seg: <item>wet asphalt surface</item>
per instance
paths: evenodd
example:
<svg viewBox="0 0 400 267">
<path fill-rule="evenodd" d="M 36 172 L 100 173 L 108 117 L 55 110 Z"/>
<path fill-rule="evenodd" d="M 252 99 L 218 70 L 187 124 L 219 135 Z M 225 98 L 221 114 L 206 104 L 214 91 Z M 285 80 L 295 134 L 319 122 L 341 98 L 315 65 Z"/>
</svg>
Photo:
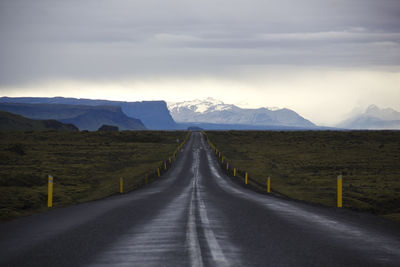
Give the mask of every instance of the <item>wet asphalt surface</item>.
<svg viewBox="0 0 400 267">
<path fill-rule="evenodd" d="M 0 225 L 0 266 L 400 266 L 400 229 L 398 225 L 374 216 L 346 210 L 316 206 L 259 194 L 237 184 L 223 174 L 204 138 L 200 133 L 193 133 L 171 169 L 157 181 L 145 187 L 124 195 L 113 196 L 105 199 L 59 209 L 19 219 Z"/>
</svg>

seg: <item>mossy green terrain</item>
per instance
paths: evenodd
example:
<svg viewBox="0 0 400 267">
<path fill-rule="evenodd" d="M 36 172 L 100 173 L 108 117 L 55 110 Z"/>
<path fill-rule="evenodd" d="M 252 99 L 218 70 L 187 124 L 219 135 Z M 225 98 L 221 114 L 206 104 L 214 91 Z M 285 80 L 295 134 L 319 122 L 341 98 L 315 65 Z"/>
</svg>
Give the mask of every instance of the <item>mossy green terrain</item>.
<svg viewBox="0 0 400 267">
<path fill-rule="evenodd" d="M 231 166 L 247 171 L 250 177 L 261 183 L 265 183 L 266 177 L 271 176 L 271 185 L 273 192 L 282 194 L 291 198 L 331 206 L 336 206 L 337 175 L 343 174 L 343 207 L 363 211 L 371 212 L 400 222 L 400 131 L 296 131 L 278 132 L 239 131 L 217 132 L 207 132 L 210 141 L 223 153 L 225 159 L 229 161 Z"/>
<path fill-rule="evenodd" d="M 154 170 L 170 157 L 178 146 L 177 139 L 182 142 L 188 133 L 182 131 L 172 132 L 153 131 L 95 132 L 51 132 L 0 132 L 0 220 L 4 221 L 20 216 L 42 211 L 47 209 L 47 175 L 52 175 L 55 181 L 53 203 L 54 207 L 58 207 L 102 198 L 119 192 L 119 178 L 124 177 L 124 191 L 131 190 L 143 183 L 145 175 L 154 176 Z"/>
</svg>

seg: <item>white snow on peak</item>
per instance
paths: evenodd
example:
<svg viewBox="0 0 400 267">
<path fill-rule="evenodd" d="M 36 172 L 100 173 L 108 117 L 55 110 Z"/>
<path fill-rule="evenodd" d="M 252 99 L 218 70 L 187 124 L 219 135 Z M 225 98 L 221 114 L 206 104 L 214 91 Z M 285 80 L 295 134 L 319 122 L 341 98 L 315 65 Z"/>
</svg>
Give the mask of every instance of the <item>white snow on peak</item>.
<svg viewBox="0 0 400 267">
<path fill-rule="evenodd" d="M 195 112 L 203 113 L 207 111 L 210 107 L 211 106 L 206 104 L 208 103 L 198 103 L 200 104 L 196 105 Z"/>
<path fill-rule="evenodd" d="M 224 102 L 221 101 L 213 98 L 211 97 L 209 97 L 205 99 L 205 102 L 211 103 L 215 105 L 224 105 Z"/>
<path fill-rule="evenodd" d="M 168 109 L 172 112 L 179 112 L 183 109 L 187 109 L 192 111 L 193 112 L 199 113 L 203 114 L 208 112 L 219 111 L 230 110 L 236 106 L 231 104 L 226 104 L 223 102 L 217 99 L 210 97 L 207 98 L 202 100 L 201 99 L 197 99 L 189 101 L 177 102 L 169 102 L 167 103 Z M 273 111 L 279 110 L 282 108 L 278 107 L 266 107 L 268 110 Z"/>
<path fill-rule="evenodd" d="M 168 103 L 168 107 L 170 111 L 178 111 L 181 109 L 188 109 L 194 111 L 192 112 L 200 113 L 204 113 L 213 111 L 217 111 L 226 110 L 232 108 L 232 105 L 224 104 L 222 101 L 209 97 L 203 100 L 196 99 L 191 101 L 188 101 L 173 103 L 172 102 Z"/>
</svg>

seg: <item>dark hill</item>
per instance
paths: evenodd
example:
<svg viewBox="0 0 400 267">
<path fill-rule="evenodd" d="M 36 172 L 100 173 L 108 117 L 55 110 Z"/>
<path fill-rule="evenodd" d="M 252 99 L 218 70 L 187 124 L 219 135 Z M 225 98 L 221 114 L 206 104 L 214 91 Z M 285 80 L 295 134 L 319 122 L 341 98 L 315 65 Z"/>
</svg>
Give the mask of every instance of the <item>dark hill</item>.
<svg viewBox="0 0 400 267">
<path fill-rule="evenodd" d="M 78 131 L 78 128 L 71 124 L 65 124 L 55 120 L 35 120 L 26 118 L 20 115 L 15 114 L 3 111 L 0 111 L 0 131 L 45 131 L 49 130 L 66 131 Z"/>
<path fill-rule="evenodd" d="M 16 98 L 2 97 L 0 99 L 0 103 L 25 103 L 36 104 L 40 103 L 47 104 L 62 104 L 75 105 L 98 106 L 119 106 L 126 115 L 132 118 L 140 119 L 148 129 L 159 130 L 177 129 L 177 125 L 173 119 L 168 109 L 165 101 L 153 101 L 131 102 L 118 101 L 98 100 L 87 99 L 67 98 L 60 97 L 48 98 L 44 98 L 24 97 Z"/>
<path fill-rule="evenodd" d="M 49 119 L 58 120 L 64 123 L 70 123 L 75 125 L 81 130 L 86 130 L 95 131 L 104 124 L 114 125 L 117 126 L 122 130 L 144 130 L 146 128 L 140 120 L 128 117 L 122 111 L 120 107 L 116 106 L 93 106 L 75 105 L 53 104 L 30 104 L 8 103 L 0 103 L 0 110 L 11 112 L 17 114 L 33 119 Z"/>
<path fill-rule="evenodd" d="M 98 131 L 103 132 L 118 132 L 119 130 L 117 126 L 107 125 L 102 125 L 98 130 Z"/>
</svg>

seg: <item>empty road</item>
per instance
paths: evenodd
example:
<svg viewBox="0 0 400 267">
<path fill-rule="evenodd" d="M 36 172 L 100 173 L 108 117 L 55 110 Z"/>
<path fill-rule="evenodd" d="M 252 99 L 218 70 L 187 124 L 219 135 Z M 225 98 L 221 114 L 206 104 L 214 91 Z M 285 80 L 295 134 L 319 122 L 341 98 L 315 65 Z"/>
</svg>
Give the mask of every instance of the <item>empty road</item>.
<svg viewBox="0 0 400 267">
<path fill-rule="evenodd" d="M 201 133 L 193 133 L 171 169 L 156 182 L 133 192 L 83 204 L 72 206 L 22 218 L 0 225 L 0 266 L 279 266 L 400 266 L 400 229 L 396 225 L 371 215 L 336 209 L 316 206 L 259 194 L 242 187 L 232 181 L 222 173 L 213 154 Z"/>
</svg>

